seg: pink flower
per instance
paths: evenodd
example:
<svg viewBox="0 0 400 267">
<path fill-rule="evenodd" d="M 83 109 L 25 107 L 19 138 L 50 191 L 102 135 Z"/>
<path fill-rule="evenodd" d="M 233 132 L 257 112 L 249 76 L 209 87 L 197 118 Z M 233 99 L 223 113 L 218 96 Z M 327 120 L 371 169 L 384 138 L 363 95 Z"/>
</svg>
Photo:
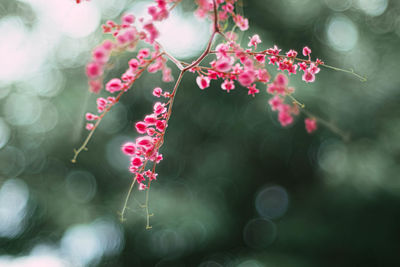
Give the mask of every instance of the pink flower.
<svg viewBox="0 0 400 267">
<path fill-rule="evenodd" d="M 153 115 L 149 115 L 145 116 L 144 120 L 148 125 L 152 125 L 156 124 L 157 121 L 157 117 L 156 116 L 152 114 Z"/>
<path fill-rule="evenodd" d="M 240 74 L 243 70 L 242 66 L 238 63 L 236 63 L 233 67 L 233 73 L 238 74 Z"/>
<path fill-rule="evenodd" d="M 141 174 L 137 174 L 136 177 L 137 182 L 141 184 L 142 184 L 143 181 L 145 181 L 145 179 L 143 175 Z"/>
<path fill-rule="evenodd" d="M 210 79 L 209 78 L 202 75 L 201 75 L 196 78 L 196 82 L 200 89 L 202 89 L 202 90 L 208 87 L 209 87 L 210 83 Z"/>
<path fill-rule="evenodd" d="M 132 70 L 133 69 L 128 68 L 130 69 L 127 69 L 125 73 L 122 74 L 121 79 L 125 82 L 129 82 L 134 80 L 135 76 Z"/>
<path fill-rule="evenodd" d="M 237 15 L 233 17 L 233 19 L 234 21 L 241 31 L 246 31 L 249 27 L 248 23 L 248 19 L 244 18 L 240 15 Z"/>
<path fill-rule="evenodd" d="M 280 111 L 278 115 L 278 119 L 282 126 L 286 126 L 292 123 L 293 122 L 293 118 L 290 114 L 289 112 L 281 111 Z M 282 106 L 284 106 L 283 104 Z"/>
<path fill-rule="evenodd" d="M 255 57 L 256 60 L 261 63 L 265 63 L 265 55 L 263 54 L 257 54 Z"/>
<path fill-rule="evenodd" d="M 269 64 L 276 65 L 274 64 L 279 63 L 280 59 L 281 58 L 274 56 L 272 56 L 268 58 L 269 60 Z"/>
<path fill-rule="evenodd" d="M 152 180 L 156 180 L 158 174 L 156 173 L 152 173 L 148 175 L 149 179 Z"/>
<path fill-rule="evenodd" d="M 107 100 L 108 102 L 113 104 L 117 102 L 116 101 L 115 97 L 110 97 L 112 96 L 108 97 L 107 96 Z"/>
<path fill-rule="evenodd" d="M 255 80 L 255 74 L 253 70 L 246 70 L 239 74 L 238 78 L 239 82 L 242 86 L 247 87 L 251 85 Z"/>
<path fill-rule="evenodd" d="M 98 106 L 106 106 L 107 102 L 108 101 L 104 98 L 100 97 L 99 99 L 98 97 L 96 101 Z"/>
<path fill-rule="evenodd" d="M 128 64 L 129 64 L 130 68 L 134 71 L 135 70 L 139 67 L 139 63 L 137 59 L 134 58 L 130 60 Z"/>
<path fill-rule="evenodd" d="M 155 114 L 158 115 L 165 113 L 167 110 L 167 108 L 165 108 L 165 105 L 159 102 L 156 102 L 154 105 L 153 109 Z"/>
<path fill-rule="evenodd" d="M 308 133 L 310 133 L 314 132 L 317 128 L 317 126 L 316 119 L 312 118 L 306 118 L 305 121 L 305 127 Z"/>
<path fill-rule="evenodd" d="M 159 163 L 162 159 L 163 161 L 163 157 L 162 154 L 157 154 L 156 159 L 156 163 Z"/>
<path fill-rule="evenodd" d="M 286 87 L 288 84 L 288 77 L 285 75 L 281 73 L 278 73 L 274 81 L 275 84 L 279 86 Z"/>
<path fill-rule="evenodd" d="M 155 134 L 155 129 L 150 127 L 146 129 L 148 130 L 146 131 L 147 135 L 152 136 Z"/>
<path fill-rule="evenodd" d="M 136 123 L 135 126 L 136 129 L 139 134 L 144 134 L 146 133 L 147 125 L 147 124 L 141 121 L 140 121 Z"/>
<path fill-rule="evenodd" d="M 144 25 L 143 28 L 148 32 L 150 36 L 149 38 L 149 42 L 152 44 L 157 37 L 159 36 L 159 32 L 158 31 L 154 25 L 153 23 L 148 23 Z"/>
<path fill-rule="evenodd" d="M 148 136 L 143 136 L 145 137 L 140 137 L 136 139 L 136 145 L 139 146 L 146 147 L 148 148 L 152 146 L 153 144 L 153 138 L 152 138 Z"/>
<path fill-rule="evenodd" d="M 224 91 L 225 89 L 229 94 L 230 90 L 236 89 L 235 88 L 235 86 L 233 81 L 231 80 L 227 80 L 229 79 L 225 80 L 224 81 L 221 85 L 221 87 Z"/>
<path fill-rule="evenodd" d="M 103 98 L 99 97 L 101 98 L 97 98 L 97 100 L 96 100 L 98 112 L 101 113 L 106 108 L 107 104 L 107 100 Z"/>
<path fill-rule="evenodd" d="M 121 149 L 123 153 L 129 156 L 135 156 L 136 149 L 135 144 L 131 142 L 128 142 L 124 144 L 123 145 Z"/>
<path fill-rule="evenodd" d="M 91 121 L 99 119 L 98 118 L 98 116 L 91 113 L 86 113 L 86 120 Z"/>
<path fill-rule="evenodd" d="M 91 79 L 95 78 L 101 75 L 102 75 L 103 71 L 101 67 L 98 63 L 92 62 L 86 66 L 86 72 L 87 76 Z"/>
<path fill-rule="evenodd" d="M 227 72 L 232 68 L 232 64 L 230 58 L 228 57 L 224 57 L 215 62 L 215 69 L 220 72 Z"/>
<path fill-rule="evenodd" d="M 143 191 L 144 190 L 148 187 L 144 184 L 142 183 L 139 183 L 139 190 Z"/>
<path fill-rule="evenodd" d="M 267 53 L 271 55 L 275 55 L 275 56 L 279 55 L 279 54 L 281 50 L 282 49 L 279 49 L 275 44 L 273 48 L 271 48 L 267 49 Z"/>
<path fill-rule="evenodd" d="M 133 157 L 131 161 L 132 166 L 137 167 L 138 167 L 142 166 L 143 162 L 142 158 L 140 157 L 136 157 L 138 156 L 134 157 Z"/>
<path fill-rule="evenodd" d="M 159 8 L 161 9 L 165 9 L 167 4 L 168 3 L 164 0 L 156 0 L 157 3 Z"/>
<path fill-rule="evenodd" d="M 171 82 L 173 81 L 173 77 L 171 73 L 171 69 L 167 67 L 164 67 L 162 73 L 162 81 L 165 82 Z"/>
<path fill-rule="evenodd" d="M 123 45 L 128 42 L 128 40 L 124 34 L 119 34 L 121 35 L 118 35 L 116 39 L 117 39 L 118 44 Z"/>
<path fill-rule="evenodd" d="M 276 95 L 268 101 L 269 105 L 270 105 L 272 110 L 274 111 L 278 110 L 281 105 L 282 105 L 283 101 L 278 95 Z"/>
<path fill-rule="evenodd" d="M 309 72 L 313 73 L 311 74 L 315 74 L 319 73 L 320 69 L 315 63 L 311 63 L 309 69 L 308 67 Z"/>
<path fill-rule="evenodd" d="M 102 46 L 98 46 L 100 47 L 95 48 L 92 53 L 92 57 L 95 62 L 101 63 L 101 64 L 106 62 L 108 60 L 109 54 L 108 56 L 108 51 Z"/>
<path fill-rule="evenodd" d="M 94 128 L 94 124 L 91 123 L 87 123 L 86 125 L 86 129 L 90 131 Z"/>
<path fill-rule="evenodd" d="M 112 79 L 106 84 L 106 90 L 112 93 L 119 91 L 122 89 L 122 83 L 120 79 L 116 78 Z"/>
<path fill-rule="evenodd" d="M 127 29 L 123 35 L 126 41 L 128 42 L 132 42 L 136 38 L 137 32 L 135 28 L 129 28 L 128 31 Z"/>
<path fill-rule="evenodd" d="M 122 17 L 122 22 L 125 24 L 130 24 L 134 23 L 135 19 L 135 16 L 131 14 L 127 14 Z"/>
<path fill-rule="evenodd" d="M 291 57 L 295 58 L 296 57 L 298 53 L 294 50 L 290 50 L 285 54 L 289 57 Z"/>
<path fill-rule="evenodd" d="M 315 80 L 315 75 L 308 70 L 306 70 L 303 75 L 302 78 L 302 80 L 308 83 L 310 82 L 314 82 Z"/>
<path fill-rule="evenodd" d="M 253 86 L 248 87 L 248 95 L 253 95 L 251 96 L 255 97 L 255 94 L 258 93 L 259 93 L 259 89 L 257 89 L 255 84 L 251 85 Z"/>
<path fill-rule="evenodd" d="M 159 87 L 157 87 L 153 89 L 153 95 L 159 98 L 160 97 L 162 93 L 162 89 Z"/>
<path fill-rule="evenodd" d="M 234 6 L 230 3 L 226 3 L 226 5 L 222 6 L 222 9 L 229 13 L 232 13 L 234 9 Z"/>
<path fill-rule="evenodd" d="M 151 15 L 153 18 L 153 20 L 156 20 L 157 16 L 157 12 L 158 10 L 156 6 L 149 6 L 147 11 L 149 15 Z"/>
<path fill-rule="evenodd" d="M 137 57 L 140 59 L 149 57 L 150 55 L 150 50 L 147 48 L 143 48 L 145 49 L 141 49 L 138 53 Z"/>
<path fill-rule="evenodd" d="M 307 46 L 304 47 L 302 52 L 304 56 L 309 56 L 311 53 L 311 49 Z"/>
<path fill-rule="evenodd" d="M 98 80 L 90 80 L 89 83 L 89 90 L 94 93 L 99 93 L 102 88 L 102 83 Z"/>
<path fill-rule="evenodd" d="M 161 132 L 163 132 L 165 129 L 165 121 L 158 120 L 156 123 L 156 127 L 158 131 L 159 130 Z"/>
<path fill-rule="evenodd" d="M 270 76 L 267 70 L 265 69 L 259 69 L 257 73 L 257 77 L 260 82 L 262 82 L 267 83 L 269 81 L 270 77 Z"/>
<path fill-rule="evenodd" d="M 217 58 L 225 57 L 229 57 L 228 56 L 227 52 L 229 48 L 226 44 L 221 43 L 219 44 L 218 44 L 216 48 L 217 54 Z"/>
<path fill-rule="evenodd" d="M 307 64 L 304 62 L 300 62 L 302 63 L 298 63 L 298 67 L 299 66 L 301 70 L 305 71 L 307 68 Z"/>
<path fill-rule="evenodd" d="M 258 34 L 256 34 L 251 37 L 249 42 L 248 44 L 249 48 L 250 46 L 254 46 L 256 50 L 258 44 L 262 42 L 261 41 L 260 38 Z"/>
</svg>

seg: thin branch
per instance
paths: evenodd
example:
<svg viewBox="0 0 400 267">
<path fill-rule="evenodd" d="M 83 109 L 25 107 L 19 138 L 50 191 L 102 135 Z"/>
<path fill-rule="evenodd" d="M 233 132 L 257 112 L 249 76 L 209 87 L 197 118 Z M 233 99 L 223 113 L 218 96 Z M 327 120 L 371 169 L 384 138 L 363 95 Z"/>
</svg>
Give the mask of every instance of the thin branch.
<svg viewBox="0 0 400 267">
<path fill-rule="evenodd" d="M 125 221 L 126 220 L 124 216 L 125 214 L 125 210 L 126 212 L 128 202 L 135 183 L 137 179 L 136 180 L 136 175 L 132 182 L 129 189 L 127 194 L 125 200 L 123 207 L 120 214 L 120 218 L 121 222 Z"/>
<path fill-rule="evenodd" d="M 220 33 L 218 32 L 220 32 L 219 25 L 218 17 L 217 6 L 216 0 L 213 0 L 213 4 L 214 20 L 214 32 Z"/>
<path fill-rule="evenodd" d="M 84 150 L 87 150 L 87 145 L 93 135 L 95 130 L 96 130 L 104 116 L 108 113 L 115 104 L 118 103 L 123 94 L 131 88 L 134 83 L 155 59 L 163 55 L 164 55 L 164 51 L 148 61 L 145 66 L 136 73 L 134 80 L 131 81 L 126 90 L 122 90 L 116 97 L 114 102 L 108 105 L 108 106 L 98 118 L 96 123 L 93 128 L 85 139 L 81 146 L 77 149 L 74 149 L 74 156 L 71 161 L 72 163 L 76 163 L 77 158 L 80 153 Z"/>
<path fill-rule="evenodd" d="M 346 142 L 348 142 L 350 139 L 350 134 L 340 129 L 332 123 L 329 122 L 317 116 L 305 109 L 301 109 L 301 113 L 302 112 L 307 116 L 313 118 L 315 118 L 319 123 L 323 125 L 329 129 L 334 133 L 338 135 Z"/>
<path fill-rule="evenodd" d="M 199 58 L 193 62 L 188 66 L 187 66 L 183 69 L 183 73 L 184 72 L 192 68 L 193 67 L 198 65 L 210 52 L 210 51 L 216 32 L 214 31 L 211 36 L 209 40 L 206 48 Z"/>
<path fill-rule="evenodd" d="M 74 156 L 72 160 L 71 161 L 72 163 L 76 163 L 78 155 L 84 150 L 86 151 L 87 149 L 87 147 L 86 147 L 88 143 L 92 137 L 95 131 L 99 125 L 102 119 L 104 118 L 105 114 L 109 112 L 113 105 L 114 106 L 116 104 L 124 93 L 126 91 L 122 91 L 117 95 L 115 103 L 109 105 L 105 110 L 99 117 L 96 122 L 93 128 L 85 139 L 81 146 L 77 149 L 74 149 Z"/>
<path fill-rule="evenodd" d="M 165 50 L 163 46 L 158 42 L 156 42 L 159 47 L 163 50 L 164 55 L 168 57 L 181 71 L 184 67 L 182 65 L 181 61 L 180 61 L 173 56 Z"/>
<path fill-rule="evenodd" d="M 176 1 L 168 10 L 170 12 L 183 0 L 178 0 L 180 1 Z"/>
<path fill-rule="evenodd" d="M 150 224 L 150 217 L 154 215 L 155 214 L 150 214 L 149 211 L 149 204 L 148 206 L 149 200 L 149 194 L 151 182 L 151 180 L 149 180 L 148 184 L 148 188 L 146 190 L 146 203 L 145 201 L 146 205 L 145 203 L 146 215 L 146 229 L 148 230 L 152 228 L 152 226 Z"/>
</svg>

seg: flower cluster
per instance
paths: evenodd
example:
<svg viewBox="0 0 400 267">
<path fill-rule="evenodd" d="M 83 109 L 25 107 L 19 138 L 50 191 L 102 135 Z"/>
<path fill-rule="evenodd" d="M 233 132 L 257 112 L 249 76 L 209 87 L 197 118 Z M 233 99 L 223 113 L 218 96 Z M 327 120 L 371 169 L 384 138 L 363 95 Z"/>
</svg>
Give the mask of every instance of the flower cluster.
<svg viewBox="0 0 400 267">
<path fill-rule="evenodd" d="M 139 184 L 139 190 L 147 189 L 145 184 L 146 178 L 150 181 L 155 180 L 157 176 L 155 172 L 155 166 L 163 159 L 162 154 L 159 153 L 159 149 L 163 141 L 166 128 L 166 120 L 168 116 L 166 105 L 160 102 L 155 102 L 153 109 L 153 113 L 145 116 L 143 121 L 140 121 L 135 124 L 136 131 L 140 134 L 144 134 L 144 136 L 139 137 L 133 142 L 128 142 L 123 145 L 122 148 L 123 153 L 131 157 L 131 161 L 129 169 L 134 175 L 136 180 Z M 158 96 L 162 94 L 161 88 L 154 88 L 154 95 Z M 145 170 L 148 162 L 154 162 L 153 168 Z M 169 97 L 168 93 L 163 96 Z"/>
<path fill-rule="evenodd" d="M 265 87 L 270 97 L 268 102 L 272 110 L 278 112 L 278 120 L 283 127 L 293 123 L 293 116 L 300 114 L 300 104 L 293 98 L 294 88 L 289 86 L 289 80 L 288 75 L 295 75 L 299 71 L 303 71 L 302 80 L 308 83 L 315 81 L 315 75 L 320 71 L 319 66 L 324 64 L 320 59 L 311 60 L 311 48 L 304 47 L 302 53 L 305 58 L 298 58 L 298 52 L 292 49 L 283 54 L 276 45 L 263 51 L 256 51 L 262 42 L 260 36 L 256 34 L 249 38 L 248 47 L 242 47 L 234 30 L 237 26 L 242 32 L 249 28 L 249 20 L 234 12 L 236 0 L 196 0 L 197 6 L 195 15 L 201 18 L 209 18 L 214 22 L 212 31 L 207 47 L 201 55 L 190 64 L 177 59 L 164 50 L 157 40 L 160 34 L 155 23 L 167 18 L 172 10 L 181 0 L 155 0 L 154 4 L 148 7 L 147 12 L 150 19 L 138 18 L 131 14 L 123 15 L 120 23 L 109 20 L 102 26 L 104 34 L 110 34 L 111 38 L 106 40 L 94 48 L 91 60 L 86 67 L 86 72 L 89 82 L 90 91 L 100 93 L 103 86 L 104 74 L 110 66 L 109 62 L 115 52 L 134 51 L 140 41 L 146 46 L 137 52 L 135 56 L 130 59 L 126 71 L 119 77 L 114 77 L 105 82 L 105 89 L 109 95 L 97 98 L 97 107 L 98 115 L 90 113 L 86 114 L 87 123 L 86 128 L 91 132 L 81 148 L 76 151 L 73 161 L 85 147 L 92 134 L 106 113 L 119 101 L 121 96 L 131 87 L 144 71 L 151 73 L 161 71 L 163 82 L 174 82 L 170 69 L 166 64 L 169 59 L 181 71 L 171 92 L 163 91 L 159 86 L 153 89 L 153 95 L 158 98 L 162 97 L 166 99 L 165 104 L 159 101 L 154 104 L 152 113 L 145 116 L 143 120 L 135 123 L 134 127 L 140 136 L 134 141 L 123 144 L 122 149 L 123 153 L 130 157 L 129 171 L 134 175 L 132 186 L 138 181 L 140 191 L 148 188 L 151 181 L 157 179 L 156 166 L 162 159 L 162 155 L 159 151 L 163 143 L 165 134 L 172 111 L 172 106 L 181 80 L 186 71 L 197 74 L 196 81 L 199 88 L 203 90 L 209 87 L 212 80 L 219 80 L 221 88 L 228 93 L 237 88 L 245 88 L 248 95 L 254 97 L 260 93 L 260 88 Z M 305 118 L 306 132 L 311 133 L 317 129 L 316 118 Z M 208 67 L 200 65 L 204 58 L 211 54 L 215 56 Z M 270 73 L 271 66 L 279 72 L 272 80 Z M 213 43 L 216 35 L 221 35 L 223 41 L 217 44 Z M 230 18 L 234 25 L 232 30 L 223 31 L 230 22 Z M 126 207 L 126 202 L 122 212 L 122 218 Z M 294 101 L 289 102 L 289 98 Z"/>
<path fill-rule="evenodd" d="M 288 75 L 292 74 L 296 74 L 298 68 L 304 72 L 302 78 L 306 83 L 315 81 L 315 76 L 319 71 L 318 65 L 324 63 L 318 59 L 315 62 L 311 61 L 311 49 L 307 47 L 303 47 L 303 55 L 308 57 L 308 59 L 301 59 L 297 58 L 298 52 L 292 49 L 288 51 L 284 56 L 280 54 L 281 50 L 276 46 L 260 52 L 253 51 L 262 42 L 260 38 L 257 34 L 250 38 L 248 45 L 249 49 L 242 48 L 236 41 L 236 36 L 232 35 L 224 42 L 218 45 L 215 51 L 216 59 L 210 63 L 210 67 L 206 68 L 199 66 L 193 68 L 192 71 L 198 73 L 196 81 L 200 89 L 204 89 L 210 86 L 210 80 L 222 79 L 221 88 L 228 93 L 236 87 L 234 81 L 236 81 L 243 87 L 247 88 L 248 94 L 254 96 L 260 92 L 256 83 L 264 84 L 267 88 L 267 92 L 273 96 L 269 101 L 273 111 L 278 111 L 278 119 L 282 126 L 290 125 L 293 121 L 293 115 L 299 114 L 299 108 L 295 102 L 292 106 L 285 103 L 285 97 L 294 93 L 294 87 L 288 87 L 288 77 L 283 72 L 287 71 Z M 268 58 L 269 65 L 275 66 L 279 72 L 272 83 L 270 81 L 270 75 L 266 67 L 266 58 Z"/>
<path fill-rule="evenodd" d="M 166 7 L 167 2 L 164 0 L 157 0 L 157 5 L 149 7 L 148 13 L 152 15 L 152 19 L 146 21 L 142 18 L 136 20 L 135 16 L 131 14 L 125 14 L 122 18 L 120 24 L 110 20 L 102 26 L 103 32 L 112 35 L 112 40 L 106 40 L 92 51 L 92 60 L 86 65 L 86 74 L 88 78 L 90 91 L 97 93 L 101 92 L 103 81 L 103 76 L 104 72 L 107 68 L 107 63 L 110 59 L 110 55 L 114 52 L 119 52 L 127 50 L 133 51 L 140 40 L 152 45 L 155 51 L 151 54 L 148 48 L 143 49 L 138 52 L 137 57 L 132 59 L 129 63 L 130 68 L 126 71 L 122 77 L 123 81 L 130 81 L 135 79 L 135 71 L 146 64 L 146 59 L 151 56 L 157 58 L 153 65 L 149 66 L 148 71 L 152 73 L 162 69 L 163 75 L 163 81 L 167 82 L 173 80 L 170 69 L 166 65 L 166 60 L 162 57 L 157 57 L 159 53 L 159 47 L 155 40 L 160 34 L 154 24 L 155 21 L 159 21 L 167 18 L 169 13 Z M 113 79 L 107 83 L 106 89 L 112 93 L 125 89 L 120 81 Z M 139 25 L 135 25 L 136 21 Z"/>
<path fill-rule="evenodd" d="M 188 70 L 198 74 L 196 82 L 200 89 L 208 88 L 212 80 L 221 80 L 221 88 L 228 93 L 238 86 L 246 88 L 248 94 L 254 97 L 260 93 L 260 86 L 264 85 L 271 96 L 269 103 L 272 110 L 278 112 L 278 119 L 282 126 L 290 125 L 293 121 L 293 116 L 299 114 L 299 107 L 294 101 L 293 105 L 285 103 L 286 96 L 290 96 L 294 92 L 294 88 L 288 86 L 288 77 L 283 73 L 296 74 L 298 69 L 304 72 L 302 78 L 306 83 L 315 81 L 315 76 L 320 70 L 318 66 L 325 63 L 319 60 L 311 61 L 311 48 L 304 47 L 302 53 L 307 59 L 298 58 L 298 52 L 292 49 L 282 55 L 277 45 L 263 51 L 255 51 L 261 42 L 260 36 L 256 34 L 251 37 L 248 43 L 248 48 L 241 47 L 236 34 L 232 31 L 224 33 L 220 30 L 220 24 L 225 23 L 231 18 L 233 22 L 240 30 L 244 31 L 248 29 L 248 20 L 235 12 L 234 4 L 237 0 L 197 0 L 198 7 L 194 14 L 202 18 L 208 17 L 214 20 L 216 27 L 213 33 L 219 33 L 224 37 L 224 41 L 216 45 L 214 50 L 209 49 L 206 54 L 214 54 L 216 59 L 210 62 L 210 67 L 199 66 L 200 61 L 192 66 Z M 137 18 L 131 14 L 123 15 L 119 24 L 111 20 L 102 25 L 103 32 L 112 36 L 94 49 L 92 53 L 92 60 L 86 65 L 86 71 L 89 81 L 89 89 L 93 92 L 98 93 L 102 90 L 103 77 L 113 52 L 120 52 L 126 50 L 133 51 L 141 40 L 151 47 L 140 49 L 135 56 L 129 60 L 128 67 L 121 77 L 110 79 L 105 85 L 105 90 L 112 94 L 119 93 L 115 96 L 101 97 L 97 98 L 97 107 L 98 115 L 86 113 L 87 122 L 86 127 L 89 131 L 94 131 L 97 126 L 94 122 L 99 122 L 102 118 L 119 99 L 123 93 L 129 89 L 145 70 L 151 73 L 162 71 L 162 81 L 167 82 L 173 81 L 171 70 L 166 64 L 169 58 L 180 68 L 182 63 L 166 53 L 156 41 L 159 34 L 154 22 L 166 19 L 169 15 L 168 4 L 177 4 L 176 0 L 156 0 L 154 5 L 148 7 L 147 12 L 152 19 Z M 144 182 L 146 177 L 151 181 L 156 177 L 156 173 L 147 169 L 146 165 L 148 161 L 158 163 L 162 158 L 159 149 L 162 144 L 170 113 L 166 107 L 170 105 L 171 99 L 167 104 L 155 103 L 153 113 L 146 116 L 143 121 L 137 122 L 135 126 L 137 133 L 147 135 L 138 138 L 135 142 L 130 142 L 123 145 L 122 149 L 125 154 L 131 157 L 130 171 L 135 175 L 141 189 L 145 188 Z M 153 96 L 170 98 L 174 96 L 158 87 L 153 90 Z M 312 133 L 317 127 L 315 119 L 306 119 L 305 123 L 307 132 Z M 279 72 L 272 82 L 267 66 L 275 66 Z"/>
</svg>

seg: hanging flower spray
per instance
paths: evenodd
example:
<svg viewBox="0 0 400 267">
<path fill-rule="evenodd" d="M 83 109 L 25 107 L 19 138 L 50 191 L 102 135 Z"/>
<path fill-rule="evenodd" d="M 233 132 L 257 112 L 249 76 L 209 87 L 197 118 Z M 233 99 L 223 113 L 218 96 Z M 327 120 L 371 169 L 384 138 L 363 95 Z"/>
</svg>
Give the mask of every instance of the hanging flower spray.
<svg viewBox="0 0 400 267">
<path fill-rule="evenodd" d="M 250 97 L 255 97 L 265 91 L 270 97 L 268 103 L 273 111 L 277 113 L 277 117 L 281 125 L 285 127 L 293 123 L 293 118 L 302 112 L 306 115 L 305 126 L 307 133 L 313 133 L 321 123 L 345 138 L 344 134 L 334 126 L 311 114 L 294 96 L 295 88 L 290 87 L 289 75 L 301 75 L 304 83 L 313 83 L 322 67 L 351 73 L 364 82 L 365 78 L 351 71 L 339 69 L 325 64 L 322 60 L 312 57 L 310 47 L 304 47 L 300 53 L 294 50 L 290 50 L 284 53 L 276 46 L 258 52 L 257 47 L 262 41 L 258 34 L 251 36 L 246 47 L 240 45 L 236 31 L 246 31 L 249 27 L 248 19 L 234 11 L 237 0 L 197 0 L 194 15 L 200 18 L 209 19 L 213 22 L 207 45 L 203 52 L 192 62 L 184 62 L 177 59 L 166 51 L 157 40 L 160 34 L 154 22 L 163 22 L 182 0 L 157 0 L 146 9 L 151 19 L 136 18 L 134 14 L 124 14 L 120 22 L 108 21 L 102 26 L 103 32 L 112 36 L 93 49 L 91 61 L 86 65 L 86 74 L 88 78 L 89 90 L 94 93 L 100 93 L 105 83 L 105 89 L 109 94 L 107 98 L 97 97 L 97 114 L 86 113 L 88 135 L 80 148 L 76 150 L 72 162 L 76 162 L 78 155 L 84 150 L 102 120 L 105 116 L 127 91 L 132 89 L 135 83 L 145 72 L 151 73 L 162 72 L 162 82 L 175 82 L 168 90 L 157 87 L 151 90 L 157 100 L 149 113 L 133 125 L 140 136 L 133 140 L 122 145 L 122 152 L 131 159 L 127 170 L 132 174 L 132 181 L 122 209 L 120 213 L 121 220 L 125 220 L 126 211 L 130 196 L 136 185 L 138 189 L 146 191 L 146 202 L 143 206 L 147 218 L 146 229 L 151 228 L 149 220 L 150 216 L 148 201 L 151 183 L 157 179 L 156 166 L 164 159 L 160 151 L 163 144 L 179 86 L 185 74 L 194 75 L 197 86 L 204 91 L 212 83 L 219 84 L 222 89 L 229 93 L 237 88 L 244 88 Z M 141 48 L 134 57 L 130 59 L 125 72 L 119 77 L 104 81 L 104 75 L 108 67 L 107 63 L 115 52 L 135 51 L 139 43 L 145 43 L 149 48 Z M 166 63 L 171 61 L 180 71 L 177 78 L 172 77 L 171 70 Z M 207 56 L 213 59 L 208 66 L 200 65 Z M 275 77 L 271 77 L 269 71 L 272 67 L 279 71 Z M 230 30 L 225 30 L 229 24 L 233 25 Z M 82 0 L 75 0 L 78 4 Z"/>
</svg>

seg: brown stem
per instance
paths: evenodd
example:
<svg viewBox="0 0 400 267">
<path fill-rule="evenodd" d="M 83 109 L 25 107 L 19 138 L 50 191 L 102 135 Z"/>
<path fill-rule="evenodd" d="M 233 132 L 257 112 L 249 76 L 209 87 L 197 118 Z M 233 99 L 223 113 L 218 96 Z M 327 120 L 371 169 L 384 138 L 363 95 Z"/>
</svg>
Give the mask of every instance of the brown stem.
<svg viewBox="0 0 400 267">
<path fill-rule="evenodd" d="M 214 20 L 214 32 L 220 33 L 219 24 L 218 18 L 217 5 L 216 0 L 213 0 L 213 4 Z"/>
<path fill-rule="evenodd" d="M 315 118 L 319 123 L 323 125 L 329 129 L 334 133 L 338 135 L 346 142 L 348 142 L 350 139 L 350 134 L 346 132 L 345 132 L 334 125 L 334 124 L 327 121 L 321 118 L 316 116 L 312 113 L 304 109 L 301 109 L 301 113 L 302 112 L 307 116 L 311 118 Z"/>
<path fill-rule="evenodd" d="M 193 67 L 198 65 L 210 52 L 210 51 L 214 37 L 217 32 L 214 31 L 211 36 L 209 40 L 206 48 L 199 58 L 197 59 L 189 65 L 185 67 L 182 71 L 184 72 L 192 68 Z"/>
<path fill-rule="evenodd" d="M 184 67 L 182 65 L 181 61 L 180 61 L 166 51 L 160 43 L 156 42 L 159 47 L 163 50 L 164 55 L 168 57 L 181 71 Z"/>
<path fill-rule="evenodd" d="M 120 218 L 121 222 L 125 221 L 125 217 L 124 217 L 127 206 L 129 199 L 130 196 L 133 189 L 134 185 L 136 181 L 136 175 L 132 182 L 128 191 L 128 193 L 125 199 L 124 205 L 122 209 L 120 214 Z"/>
</svg>

